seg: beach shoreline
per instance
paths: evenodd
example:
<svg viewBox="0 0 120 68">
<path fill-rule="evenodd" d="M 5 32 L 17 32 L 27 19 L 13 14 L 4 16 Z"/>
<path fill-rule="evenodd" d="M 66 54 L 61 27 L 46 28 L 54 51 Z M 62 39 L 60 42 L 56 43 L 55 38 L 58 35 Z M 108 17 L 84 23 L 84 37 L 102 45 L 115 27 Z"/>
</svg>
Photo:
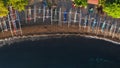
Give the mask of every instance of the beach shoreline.
<svg viewBox="0 0 120 68">
<path fill-rule="evenodd" d="M 14 37 L 2 39 L 0 41 L 0 47 L 4 46 L 5 45 L 10 45 L 14 43 L 19 42 L 30 40 L 33 41 L 40 40 L 44 39 L 42 40 L 54 38 L 59 38 L 71 36 L 81 38 L 82 37 L 90 39 L 102 40 L 107 42 L 111 42 L 111 43 L 120 45 L 120 42 L 118 42 L 105 38 L 94 36 L 87 35 L 73 34 L 42 34 L 44 35 L 40 34 L 42 35 L 34 35 L 22 36 Z"/>
<path fill-rule="evenodd" d="M 66 26 L 68 25 L 64 26 L 52 25 L 32 25 L 34 26 L 24 27 L 22 29 L 23 35 L 20 35 L 12 37 L 10 31 L 3 33 L 5 34 L 1 33 L 0 34 L 0 42 L 2 42 L 1 44 L 5 45 L 6 44 L 12 44 L 7 42 L 10 41 L 13 43 L 15 42 L 18 42 L 16 41 L 13 42 L 13 39 L 14 40 L 18 40 L 22 39 L 22 40 L 26 38 L 43 37 L 54 37 L 69 36 L 78 36 L 85 37 L 89 38 L 100 39 L 110 42 L 117 44 L 120 44 L 120 40 L 116 37 L 113 38 L 109 36 L 105 36 L 101 34 L 97 34 L 97 36 L 95 33 L 83 31 L 87 29 L 82 30 L 84 29 L 82 28 L 76 27 L 75 25 L 68 27 Z"/>
</svg>

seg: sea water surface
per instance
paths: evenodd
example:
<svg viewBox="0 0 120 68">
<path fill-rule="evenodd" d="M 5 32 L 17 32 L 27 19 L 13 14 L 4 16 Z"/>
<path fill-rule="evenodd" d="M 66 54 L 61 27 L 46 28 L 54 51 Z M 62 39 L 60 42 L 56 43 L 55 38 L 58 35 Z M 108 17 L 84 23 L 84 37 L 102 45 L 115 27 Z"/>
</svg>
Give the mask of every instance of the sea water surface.
<svg viewBox="0 0 120 68">
<path fill-rule="evenodd" d="M 64 36 L 62 37 L 50 38 L 35 40 L 28 40 L 20 42 L 13 43 L 9 45 L 4 45 L 4 46 L 0 48 L 0 68 L 120 68 L 120 45 L 111 43 L 103 40 L 101 40 L 89 38 L 74 36 Z"/>
</svg>

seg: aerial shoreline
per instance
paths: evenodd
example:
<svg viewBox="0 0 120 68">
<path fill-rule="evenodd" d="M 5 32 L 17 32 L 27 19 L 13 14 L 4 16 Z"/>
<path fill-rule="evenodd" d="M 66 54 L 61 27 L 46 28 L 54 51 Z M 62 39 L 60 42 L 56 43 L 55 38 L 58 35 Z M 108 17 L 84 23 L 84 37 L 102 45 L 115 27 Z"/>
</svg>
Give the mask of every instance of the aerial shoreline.
<svg viewBox="0 0 120 68">
<path fill-rule="evenodd" d="M 116 44 L 120 45 L 120 42 L 119 42 L 105 38 L 95 36 L 87 35 L 73 34 L 42 34 L 40 35 L 34 35 L 20 36 L 16 37 L 15 35 L 15 37 L 11 37 L 3 39 L 0 40 L 0 47 L 4 46 L 5 45 L 10 45 L 14 43 L 19 42 L 30 40 L 32 41 L 39 40 L 43 39 L 43 40 L 47 39 L 56 38 L 69 37 L 76 37 L 81 38 L 82 37 L 92 39 L 101 40 L 115 44 Z"/>
<path fill-rule="evenodd" d="M 12 37 L 10 31 L 9 31 L 2 33 L 1 31 L 0 36 L 0 42 L 6 43 L 4 42 L 9 41 L 16 39 L 21 39 L 28 38 L 33 37 L 31 38 L 44 36 L 47 37 L 51 37 L 49 36 L 53 37 L 68 36 L 78 36 L 85 37 L 89 38 L 100 39 L 110 42 L 117 44 L 120 44 L 120 42 L 119 38 L 115 37 L 113 38 L 110 36 L 104 36 L 104 33 L 103 35 L 101 34 L 96 35 L 95 33 L 87 32 L 82 29 L 79 30 L 79 27 L 74 26 L 76 25 L 70 26 L 68 29 L 67 25 L 62 26 L 54 25 L 35 25 L 31 26 L 26 26 L 22 28 L 23 35 L 20 35 Z"/>
</svg>

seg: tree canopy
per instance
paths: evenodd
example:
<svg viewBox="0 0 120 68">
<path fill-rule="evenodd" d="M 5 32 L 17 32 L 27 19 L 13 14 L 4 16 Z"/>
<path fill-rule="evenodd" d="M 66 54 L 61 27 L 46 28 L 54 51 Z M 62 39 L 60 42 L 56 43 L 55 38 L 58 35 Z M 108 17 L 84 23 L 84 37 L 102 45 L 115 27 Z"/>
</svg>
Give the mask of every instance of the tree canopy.
<svg viewBox="0 0 120 68">
<path fill-rule="evenodd" d="M 26 5 L 28 4 L 28 0 L 0 0 L 0 9 L 3 9 L 1 10 L 0 11 L 0 17 L 5 16 L 7 15 L 9 11 L 8 12 L 8 7 L 11 6 L 16 10 L 20 11 L 24 10 Z"/>
<path fill-rule="evenodd" d="M 28 0 L 3 0 L 4 4 L 4 6 L 8 7 L 9 6 L 15 7 L 13 8 L 19 11 L 20 11 L 24 10 L 26 5 L 28 4 Z"/>
<path fill-rule="evenodd" d="M 0 17 L 6 16 L 8 14 L 8 10 L 4 5 L 3 1 L 0 0 L 0 10 L 1 8 L 0 13 Z"/>
<path fill-rule="evenodd" d="M 113 17 L 114 18 L 120 18 L 120 0 L 106 0 L 104 6 L 103 11 L 104 9 L 104 13 L 105 11 L 108 15 Z"/>
<path fill-rule="evenodd" d="M 99 4 L 103 6 L 103 11 L 107 13 L 107 15 L 112 16 L 114 18 L 120 18 L 120 0 L 99 0 Z M 87 6 L 87 0 L 74 0 L 75 5 L 78 6 Z"/>
<path fill-rule="evenodd" d="M 87 5 L 87 0 L 74 0 L 74 2 L 77 7 L 81 6 L 86 7 Z"/>
</svg>

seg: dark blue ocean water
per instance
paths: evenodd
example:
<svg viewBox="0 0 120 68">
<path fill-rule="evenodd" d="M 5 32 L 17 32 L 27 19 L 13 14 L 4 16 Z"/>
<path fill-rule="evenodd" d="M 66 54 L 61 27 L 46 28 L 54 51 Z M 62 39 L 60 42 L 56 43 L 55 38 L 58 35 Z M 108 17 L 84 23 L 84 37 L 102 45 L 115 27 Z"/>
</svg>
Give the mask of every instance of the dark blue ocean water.
<svg viewBox="0 0 120 68">
<path fill-rule="evenodd" d="M 0 68 L 120 68 L 120 46 L 115 44 L 110 43 L 102 40 L 90 39 L 82 37 L 73 36 L 69 36 L 67 37 L 46 39 L 44 40 L 39 40 L 33 41 L 29 40 L 22 42 L 15 43 L 8 46 L 7 45 L 1 48 L 0 49 Z"/>
</svg>

